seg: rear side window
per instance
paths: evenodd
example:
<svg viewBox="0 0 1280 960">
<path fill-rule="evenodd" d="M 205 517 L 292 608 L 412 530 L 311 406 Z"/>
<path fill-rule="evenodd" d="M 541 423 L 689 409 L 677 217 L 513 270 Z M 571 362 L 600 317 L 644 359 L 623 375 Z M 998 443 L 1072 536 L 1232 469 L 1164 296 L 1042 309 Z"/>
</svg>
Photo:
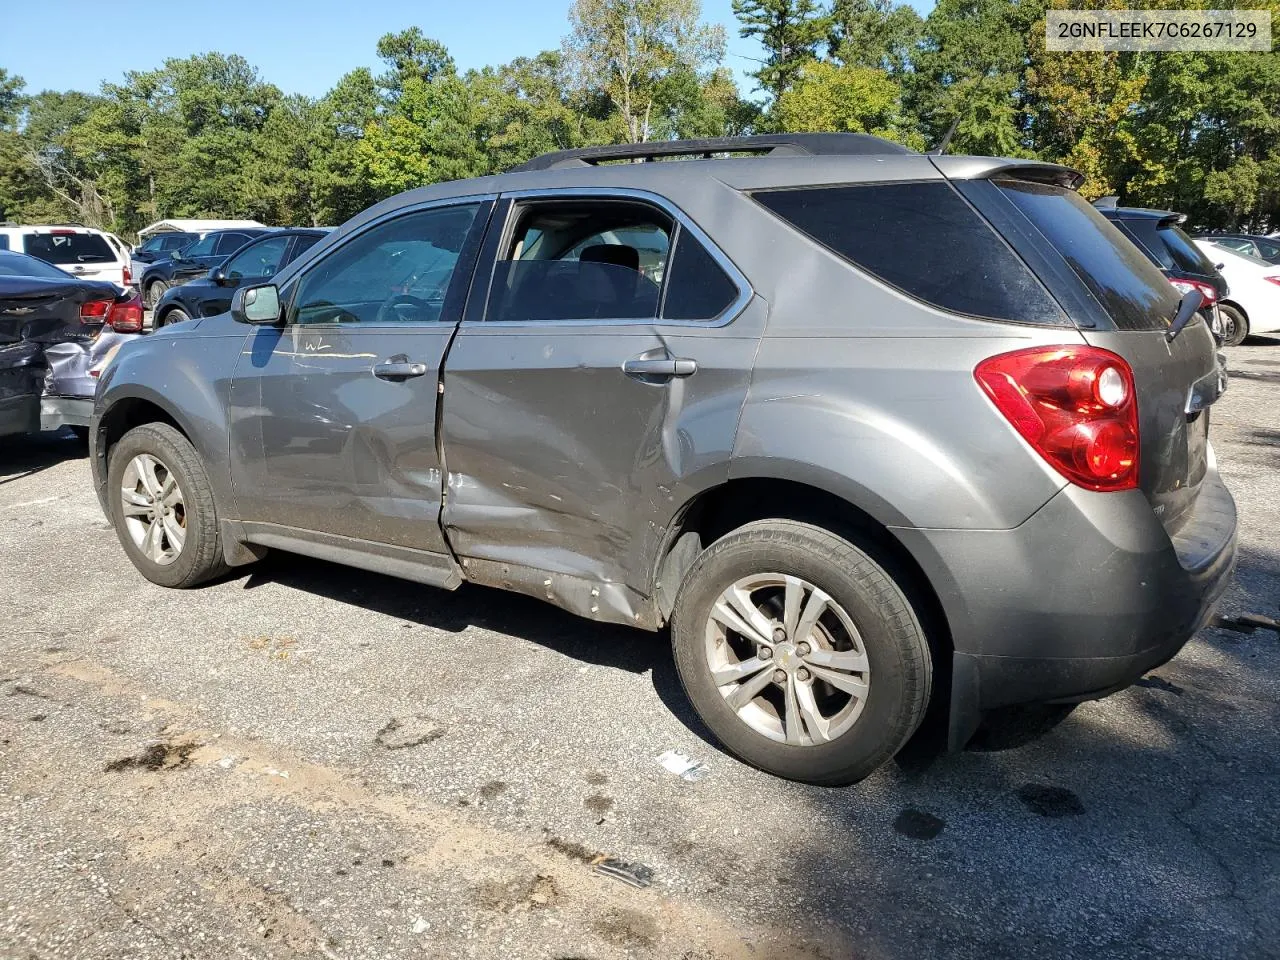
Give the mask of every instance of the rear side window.
<svg viewBox="0 0 1280 960">
<path fill-rule="evenodd" d="M 1120 329 L 1158 329 L 1166 326 L 1177 308 L 1178 295 L 1166 278 L 1129 240 L 1074 191 L 1052 185 L 1020 181 L 1000 181 L 999 188 L 1035 226 L 1066 261 Z"/>
<path fill-rule="evenodd" d="M 9 239 L 7 235 L 0 235 L 0 250 L 9 250 L 10 248 Z"/>
<path fill-rule="evenodd" d="M 663 302 L 662 317 L 671 320 L 704 320 L 719 317 L 739 296 L 738 287 L 700 241 L 689 230 L 681 228 L 667 274 L 667 287 Z"/>
<path fill-rule="evenodd" d="M 218 240 L 214 252 L 217 255 L 228 255 L 233 253 L 251 239 L 250 235 L 236 233 L 222 235 Z"/>
<path fill-rule="evenodd" d="M 931 182 L 880 184 L 758 192 L 753 195 L 758 202 L 846 260 L 910 296 L 946 310 L 987 319 L 1060 325 L 1068 322 L 1045 288 L 984 220 L 946 183 Z"/>
<path fill-rule="evenodd" d="M 24 239 L 24 249 L 27 254 L 56 265 L 67 265 L 97 263 L 114 263 L 118 257 L 103 237 L 96 234 L 66 233 L 62 234 L 27 234 Z"/>
<path fill-rule="evenodd" d="M 1157 231 L 1157 221 L 1147 219 L 1123 220 L 1110 221 L 1131 239 L 1148 257 L 1152 261 L 1162 268 L 1172 270 L 1176 267 L 1173 257 Z"/>
</svg>

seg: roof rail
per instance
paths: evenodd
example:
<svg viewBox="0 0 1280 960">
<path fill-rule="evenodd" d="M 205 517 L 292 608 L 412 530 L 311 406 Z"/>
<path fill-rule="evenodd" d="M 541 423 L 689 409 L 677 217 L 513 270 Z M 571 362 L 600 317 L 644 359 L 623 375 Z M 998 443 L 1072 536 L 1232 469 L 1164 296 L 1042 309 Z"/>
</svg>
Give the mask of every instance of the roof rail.
<svg viewBox="0 0 1280 960">
<path fill-rule="evenodd" d="M 544 154 L 512 168 L 510 172 L 530 171 L 596 165 L 603 162 L 622 161 L 645 162 L 667 157 L 700 157 L 710 160 L 715 154 L 748 153 L 761 153 L 771 156 L 832 156 L 910 154 L 915 152 L 899 144 L 867 134 L 803 133 L 664 141 L 587 147 Z"/>
</svg>

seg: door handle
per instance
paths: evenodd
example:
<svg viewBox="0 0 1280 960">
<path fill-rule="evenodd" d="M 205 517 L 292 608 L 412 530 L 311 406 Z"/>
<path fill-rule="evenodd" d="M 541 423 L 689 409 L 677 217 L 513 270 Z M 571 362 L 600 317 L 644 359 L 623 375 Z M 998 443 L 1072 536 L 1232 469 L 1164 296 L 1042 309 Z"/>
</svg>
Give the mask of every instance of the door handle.
<svg viewBox="0 0 1280 960">
<path fill-rule="evenodd" d="M 695 360 L 682 358 L 662 358 L 652 359 L 640 357 L 627 360 L 623 363 L 622 370 L 626 375 L 639 378 L 659 378 L 688 377 L 697 372 L 697 364 Z"/>
<path fill-rule="evenodd" d="M 382 361 L 373 366 L 372 371 L 374 376 L 384 380 L 397 381 L 424 376 L 428 370 L 427 365 L 419 362 L 411 362 L 404 359 L 395 358 Z"/>
</svg>

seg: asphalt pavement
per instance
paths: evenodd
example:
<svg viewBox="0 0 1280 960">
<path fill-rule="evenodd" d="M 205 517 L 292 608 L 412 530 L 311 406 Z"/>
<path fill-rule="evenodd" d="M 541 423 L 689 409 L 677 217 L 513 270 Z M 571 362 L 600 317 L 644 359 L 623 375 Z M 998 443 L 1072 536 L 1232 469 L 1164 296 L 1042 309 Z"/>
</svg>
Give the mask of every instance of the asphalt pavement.
<svg viewBox="0 0 1280 960">
<path fill-rule="evenodd" d="M 304 559 L 279 556 L 206 588 L 180 593 L 149 585 L 128 564 L 91 491 L 84 448 L 73 439 L 47 436 L 0 447 L 0 957 L 9 958 L 614 958 L 827 958 L 1280 957 L 1280 634 L 1206 629 L 1175 659 L 1127 691 L 1071 710 L 997 717 L 962 755 L 932 757 L 915 750 L 855 788 L 821 789 L 784 782 L 741 765 L 713 745 L 679 693 L 665 636 L 588 623 L 533 600 L 475 587 L 452 593 Z M 1242 517 L 1240 568 L 1221 612 L 1280 617 L 1280 341 L 1259 341 L 1229 352 L 1232 385 L 1213 412 L 1212 441 Z M 602 854 L 653 872 L 645 890 L 592 871 Z M 674 749 L 701 765 L 685 780 L 657 761 Z"/>
</svg>

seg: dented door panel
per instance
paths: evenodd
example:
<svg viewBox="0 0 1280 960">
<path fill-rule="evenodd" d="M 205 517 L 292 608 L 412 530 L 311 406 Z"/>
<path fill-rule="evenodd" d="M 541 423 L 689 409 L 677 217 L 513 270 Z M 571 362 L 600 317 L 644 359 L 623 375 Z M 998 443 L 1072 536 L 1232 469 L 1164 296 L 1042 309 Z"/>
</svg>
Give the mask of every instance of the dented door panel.
<svg viewBox="0 0 1280 960">
<path fill-rule="evenodd" d="M 724 481 L 766 306 L 757 298 L 728 326 L 561 323 L 521 324 L 463 324 L 447 358 L 441 423 L 448 482 L 443 518 L 450 545 L 469 562 L 468 577 L 486 582 L 505 577 L 518 582 L 521 571 L 501 571 L 502 564 L 549 573 L 543 582 L 548 598 L 590 617 L 636 622 L 636 611 L 626 605 L 650 594 L 653 557 L 675 513 L 699 491 Z M 657 382 L 624 374 L 623 362 L 641 356 L 693 359 L 697 373 Z M 562 590 L 559 578 L 565 576 L 583 589 Z M 580 600 L 569 604 L 552 593 L 572 594 Z"/>
</svg>

